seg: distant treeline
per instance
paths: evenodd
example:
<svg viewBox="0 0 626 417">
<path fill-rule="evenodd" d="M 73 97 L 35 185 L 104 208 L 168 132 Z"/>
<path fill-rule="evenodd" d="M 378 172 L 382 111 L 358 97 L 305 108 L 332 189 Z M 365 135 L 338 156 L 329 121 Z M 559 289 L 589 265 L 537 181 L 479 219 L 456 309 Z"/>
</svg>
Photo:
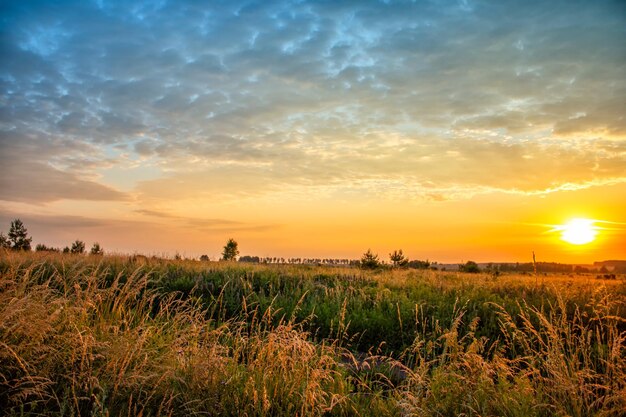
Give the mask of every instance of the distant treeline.
<svg viewBox="0 0 626 417">
<path fill-rule="evenodd" d="M 585 266 L 551 262 L 525 263 L 495 263 L 479 264 L 473 261 L 468 261 L 464 264 L 453 265 L 441 264 L 427 260 L 410 260 L 404 255 L 402 250 L 396 250 L 389 254 L 390 263 L 385 262 L 369 249 L 363 255 L 360 259 L 336 258 L 264 257 L 245 255 L 239 257 L 238 243 L 231 237 L 224 247 L 221 260 L 226 261 L 237 261 L 245 263 L 268 264 L 315 265 L 353 267 L 365 269 L 394 268 L 401 268 L 443 270 L 449 269 L 472 273 L 487 272 L 497 275 L 504 272 L 523 273 L 588 273 L 592 272 L 609 273 L 626 273 L 626 260 L 612 260 L 597 262 L 589 268 Z M 0 233 L 0 249 L 6 249 L 16 251 L 31 251 L 32 238 L 21 220 L 16 219 L 11 222 L 8 234 Z M 61 248 L 39 243 L 34 247 L 36 252 L 51 252 L 73 254 L 86 254 L 86 247 L 84 242 L 78 239 L 70 245 Z M 88 253 L 92 255 L 104 255 L 104 250 L 99 243 L 95 242 Z M 210 261 L 209 255 L 201 255 L 199 261 Z M 182 256 L 177 252 L 173 259 L 182 260 Z"/>
<path fill-rule="evenodd" d="M 536 262 L 536 268 L 537 272 L 544 273 L 570 273 L 601 272 L 605 272 L 626 273 L 626 265 L 617 265 L 608 267 L 605 265 L 599 265 L 595 264 L 596 268 L 590 268 L 578 265 L 565 264 L 552 262 Z M 491 263 L 486 265 L 484 269 L 487 271 L 491 271 L 529 273 L 534 272 L 534 266 L 532 262 L 527 263 Z"/>
<path fill-rule="evenodd" d="M 308 265 L 306 264 L 316 265 L 318 264 L 344 266 L 354 265 L 358 260 L 347 259 L 323 258 L 294 258 L 272 257 L 264 257 L 244 255 L 244 256 L 239 257 L 239 262 L 271 264 L 301 264 Z"/>
<path fill-rule="evenodd" d="M 358 259 L 338 258 L 294 258 L 272 257 L 264 257 L 244 255 L 244 256 L 239 257 L 239 262 L 267 264 L 283 264 L 306 265 L 317 265 L 340 266 L 353 266 L 357 267 L 361 266 L 362 261 Z M 416 260 L 412 260 L 407 262 L 404 266 L 415 269 L 423 269 L 436 268 L 437 263 L 428 261 Z"/>
</svg>

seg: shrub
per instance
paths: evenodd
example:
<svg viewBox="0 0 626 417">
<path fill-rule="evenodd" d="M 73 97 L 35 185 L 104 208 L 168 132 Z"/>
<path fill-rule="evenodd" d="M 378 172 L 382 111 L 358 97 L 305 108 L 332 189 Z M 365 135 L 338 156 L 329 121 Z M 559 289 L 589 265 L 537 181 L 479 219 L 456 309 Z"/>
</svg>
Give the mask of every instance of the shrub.
<svg viewBox="0 0 626 417">
<path fill-rule="evenodd" d="M 478 273 L 481 271 L 477 263 L 473 261 L 467 261 L 464 265 L 459 265 L 459 269 L 461 272 L 474 273 Z"/>
<path fill-rule="evenodd" d="M 35 248 L 36 251 L 39 252 L 60 252 L 60 250 L 59 248 L 49 247 L 44 244 L 37 244 Z"/>
<path fill-rule="evenodd" d="M 90 250 L 90 255 L 99 256 L 103 255 L 103 249 L 98 242 L 94 243 Z"/>
<path fill-rule="evenodd" d="M 410 260 L 407 265 L 409 268 L 418 269 L 427 269 L 429 268 L 431 264 L 428 260 L 424 261 L 418 260 Z"/>
<path fill-rule="evenodd" d="M 1 232 L 0 233 L 0 249 L 9 249 L 11 246 L 9 239 Z"/>
</svg>

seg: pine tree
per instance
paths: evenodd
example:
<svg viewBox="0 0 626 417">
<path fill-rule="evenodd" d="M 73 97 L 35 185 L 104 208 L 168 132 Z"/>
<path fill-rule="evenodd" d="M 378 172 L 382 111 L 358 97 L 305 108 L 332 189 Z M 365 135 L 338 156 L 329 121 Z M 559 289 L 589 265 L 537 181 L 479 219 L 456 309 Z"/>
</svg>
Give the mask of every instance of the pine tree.
<svg viewBox="0 0 626 417">
<path fill-rule="evenodd" d="M 12 244 L 12 250 L 20 250 L 31 251 L 31 245 L 32 237 L 28 237 L 27 230 L 24 225 L 20 219 L 16 219 L 12 221 L 8 235 L 9 240 Z"/>
<path fill-rule="evenodd" d="M 83 241 L 77 240 L 74 243 L 73 241 L 70 251 L 73 254 L 83 254 L 85 251 L 85 244 Z"/>
<path fill-rule="evenodd" d="M 362 268 L 369 269 L 375 269 L 379 267 L 380 266 L 380 262 L 377 254 L 373 254 L 369 248 L 366 253 L 362 256 L 360 263 Z"/>
<path fill-rule="evenodd" d="M 396 250 L 393 252 L 389 254 L 391 260 L 394 267 L 406 267 L 408 263 L 408 259 L 403 255 L 403 251 L 400 249 L 401 250 Z"/>
</svg>

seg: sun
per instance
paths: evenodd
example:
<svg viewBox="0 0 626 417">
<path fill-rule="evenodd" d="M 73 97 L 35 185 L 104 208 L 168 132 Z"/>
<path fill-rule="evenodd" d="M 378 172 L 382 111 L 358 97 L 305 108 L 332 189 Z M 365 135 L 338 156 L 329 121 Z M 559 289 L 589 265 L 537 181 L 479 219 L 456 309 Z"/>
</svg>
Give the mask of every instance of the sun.
<svg viewBox="0 0 626 417">
<path fill-rule="evenodd" d="M 597 229 L 594 225 L 594 220 L 580 218 L 576 218 L 563 225 L 556 228 L 561 232 L 561 239 L 566 242 L 576 245 L 583 245 L 594 241 L 597 233 Z"/>
</svg>

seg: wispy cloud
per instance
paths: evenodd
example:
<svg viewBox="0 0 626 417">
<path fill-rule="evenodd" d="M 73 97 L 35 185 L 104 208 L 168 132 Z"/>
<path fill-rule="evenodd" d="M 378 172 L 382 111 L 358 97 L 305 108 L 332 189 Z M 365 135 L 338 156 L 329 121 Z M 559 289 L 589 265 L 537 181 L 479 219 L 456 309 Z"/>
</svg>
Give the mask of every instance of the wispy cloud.
<svg viewBox="0 0 626 417">
<path fill-rule="evenodd" d="M 128 252 L 148 247 L 160 248 L 169 252 L 185 248 L 180 242 L 181 236 L 195 236 L 196 240 L 200 236 L 207 235 L 202 242 L 212 241 L 226 235 L 246 232 L 253 234 L 268 231 L 274 231 L 282 226 L 277 224 L 256 224 L 220 219 L 208 219 L 188 218 L 157 212 L 142 212 L 150 218 L 124 219 L 112 217 L 95 217 L 87 215 L 61 215 L 44 211 L 36 213 L 24 213 L 0 206 L 0 231 L 7 233 L 11 221 L 17 218 L 22 220 L 36 243 L 44 243 L 64 246 L 76 239 L 90 239 L 115 246 Z M 164 223 L 163 219 L 172 220 Z"/>
<path fill-rule="evenodd" d="M 135 210 L 135 212 L 146 216 L 155 217 L 162 219 L 172 220 L 188 228 L 192 228 L 197 231 L 224 231 L 228 232 L 251 231 L 264 231 L 276 229 L 281 226 L 272 224 L 266 225 L 259 225 L 249 224 L 244 222 L 232 220 L 215 218 L 193 218 L 152 210 Z"/>
</svg>

